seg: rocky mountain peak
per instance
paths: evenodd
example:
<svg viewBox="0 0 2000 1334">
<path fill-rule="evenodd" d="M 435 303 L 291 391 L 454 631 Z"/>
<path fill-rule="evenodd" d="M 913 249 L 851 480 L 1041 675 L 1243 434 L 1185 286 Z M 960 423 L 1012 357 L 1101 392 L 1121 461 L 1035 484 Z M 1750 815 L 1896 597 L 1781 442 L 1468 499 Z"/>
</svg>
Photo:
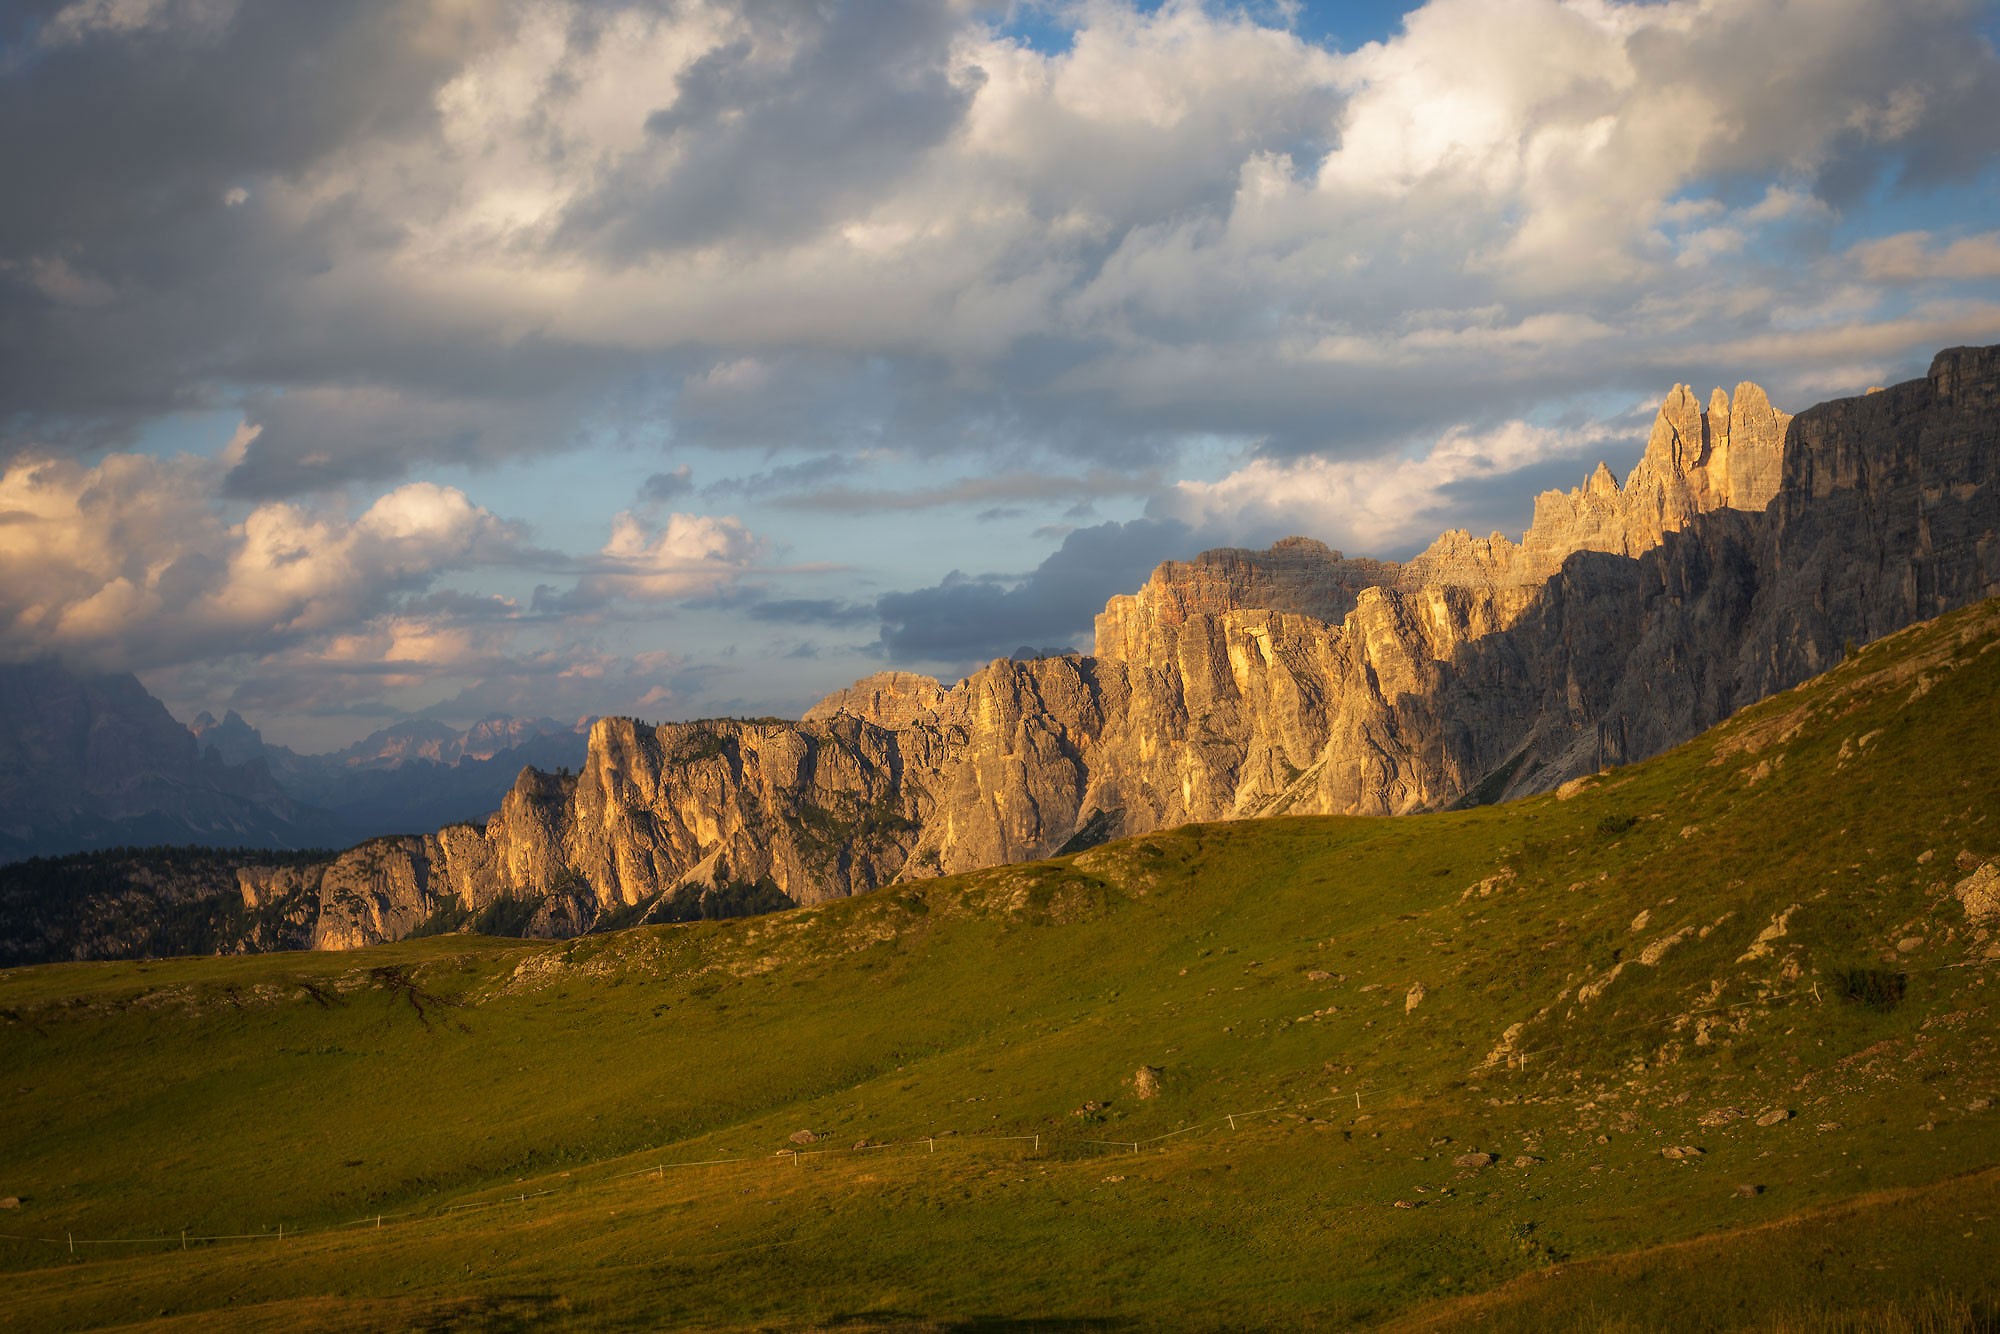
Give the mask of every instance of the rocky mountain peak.
<svg viewBox="0 0 2000 1334">
<path fill-rule="evenodd" d="M 885 671 L 866 677 L 845 688 L 832 692 L 805 712 L 803 721 L 826 721 L 844 713 L 887 728 L 904 728 L 920 722 L 935 722 L 947 691 L 937 679 L 904 671 Z"/>
</svg>

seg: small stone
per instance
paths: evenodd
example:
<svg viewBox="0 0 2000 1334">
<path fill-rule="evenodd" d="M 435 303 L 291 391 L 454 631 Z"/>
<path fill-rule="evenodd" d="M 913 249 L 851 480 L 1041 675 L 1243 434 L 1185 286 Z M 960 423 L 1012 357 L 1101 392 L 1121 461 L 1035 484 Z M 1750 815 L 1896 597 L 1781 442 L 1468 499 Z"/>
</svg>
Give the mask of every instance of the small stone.
<svg viewBox="0 0 2000 1334">
<path fill-rule="evenodd" d="M 1935 855 L 1934 850 L 1927 849 L 1917 857 L 1917 862 L 1921 865 L 1928 864 L 1933 860 Z"/>
<path fill-rule="evenodd" d="M 1704 1156 L 1705 1151 L 1695 1146 L 1671 1146 L 1661 1150 L 1662 1157 L 1671 1160 L 1679 1160 L 1695 1158 Z"/>
<path fill-rule="evenodd" d="M 1607 1145 L 1611 1142 L 1608 1134 L 1599 1134 L 1596 1138 L 1595 1142 L 1600 1145 Z"/>
<path fill-rule="evenodd" d="M 1735 1190 L 1735 1196 L 1742 1198 L 1754 1198 L 1762 1194 L 1764 1189 L 1761 1185 L 1749 1184 L 1738 1184 Z"/>
<path fill-rule="evenodd" d="M 1398 1209 L 1416 1209 L 1422 1207 L 1423 1202 L 1419 1201 L 1405 1200 L 1396 1200 L 1393 1206 Z"/>
<path fill-rule="evenodd" d="M 1911 953 L 1922 947 L 1925 938 L 1919 937 L 1907 937 L 1898 941 L 1897 948 L 1898 952 L 1906 954 Z"/>
<path fill-rule="evenodd" d="M 1967 1104 L 1967 1111 L 1977 1112 L 1989 1110 L 1993 1104 L 1991 1098 L 1981 1097 L 1974 1100 Z"/>
<path fill-rule="evenodd" d="M 1632 920 L 1629 929 L 1633 932 L 1641 931 L 1649 924 L 1651 915 L 1649 909 L 1640 911 Z"/>
<path fill-rule="evenodd" d="M 1916 1129 L 1921 1132 L 1927 1132 L 1934 1131 L 1936 1127 L 1934 1121 L 1927 1121 L 1917 1126 Z"/>
<path fill-rule="evenodd" d="M 809 1130 L 800 1130 L 792 1133 L 788 1138 L 793 1144 L 810 1144 L 816 1142 L 820 1136 Z"/>
<path fill-rule="evenodd" d="M 1774 1108 L 1763 1113 L 1756 1118 L 1756 1124 L 1760 1127 L 1768 1127 L 1789 1120 L 1794 1114 L 1791 1110 L 1782 1108 Z"/>
<path fill-rule="evenodd" d="M 1817 1129 L 1822 1132 L 1837 1131 L 1842 1128 L 1842 1124 L 1836 1121 L 1830 1121 L 1819 1123 Z"/>
<path fill-rule="evenodd" d="M 1979 864 L 1979 858 L 1968 850 L 1962 849 L 1955 858 L 1955 865 L 1961 870 L 1973 871 Z"/>
<path fill-rule="evenodd" d="M 1313 969 L 1308 971 L 1306 975 L 1309 981 L 1316 982 L 1323 982 L 1331 979 L 1332 974 L 1324 970 Z"/>
<path fill-rule="evenodd" d="M 864 1137 L 853 1144 L 853 1150 L 861 1150 L 877 1146 L 874 1142 Z"/>
<path fill-rule="evenodd" d="M 1161 1068 L 1143 1065 L 1136 1071 L 1133 1082 L 1135 1098 L 1142 1100 L 1147 1100 L 1158 1096 L 1161 1086 L 1160 1076 L 1164 1073 Z"/>
<path fill-rule="evenodd" d="M 0 1198 L 0 1209 L 15 1210 L 22 1207 L 20 1198 L 13 1196 Z"/>
<path fill-rule="evenodd" d="M 1513 1166 L 1517 1168 L 1528 1168 L 1542 1164 L 1545 1160 L 1539 1157 L 1524 1154 L 1516 1157 L 1513 1161 Z"/>
<path fill-rule="evenodd" d="M 1101 1180 L 1106 1183 L 1114 1183 L 1123 1182 L 1127 1178 L 1123 1175 L 1108 1175 Z"/>
<path fill-rule="evenodd" d="M 1472 1152 L 1459 1155 L 1453 1159 L 1454 1166 L 1465 1168 L 1481 1168 L 1490 1166 L 1496 1161 L 1493 1154 L 1481 1152 Z"/>
<path fill-rule="evenodd" d="M 1720 1107 L 1705 1113 L 1699 1120 L 1699 1124 L 1705 1128 L 1713 1128 L 1725 1125 L 1743 1115 L 1741 1111 L 1734 1107 Z"/>
<path fill-rule="evenodd" d="M 1093 1100 L 1087 1102 L 1070 1114 L 1074 1117 L 1084 1117 L 1107 1109 L 1105 1104 Z"/>
<path fill-rule="evenodd" d="M 1406 1013 L 1413 1011 L 1420 1005 L 1427 995 L 1427 990 L 1421 982 L 1411 984 L 1406 994 Z"/>
</svg>

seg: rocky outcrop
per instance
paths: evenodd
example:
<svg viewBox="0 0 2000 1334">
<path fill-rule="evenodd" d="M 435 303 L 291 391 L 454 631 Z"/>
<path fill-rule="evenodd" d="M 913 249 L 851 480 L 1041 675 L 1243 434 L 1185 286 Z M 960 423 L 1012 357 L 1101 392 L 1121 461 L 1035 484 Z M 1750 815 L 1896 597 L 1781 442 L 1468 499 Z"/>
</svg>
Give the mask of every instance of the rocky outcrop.
<svg viewBox="0 0 2000 1334">
<path fill-rule="evenodd" d="M 486 824 L 364 845 L 321 867 L 242 872 L 245 905 L 313 901 L 313 944 L 347 948 L 522 906 L 524 929 L 560 936 L 594 923 L 681 919 L 821 901 L 907 880 L 1039 857 L 1182 822 L 1299 813 L 1394 814 L 1526 795 L 1656 753 L 1836 662 L 1847 646 L 1999 592 L 2000 347 L 1943 352 L 1925 379 L 1785 417 L 1750 383 L 1701 403 L 1683 386 L 1665 399 L 1642 459 L 1622 484 L 1601 466 L 1576 490 L 1543 494 L 1522 540 L 1452 531 L 1406 563 L 1353 559 L 1305 537 L 1260 552 L 1224 550 L 1162 565 L 1136 594 L 1112 598 L 1097 621 L 1094 654 L 995 661 L 952 688 L 911 673 L 883 673 L 827 697 L 798 723 L 719 721 L 653 726 L 618 717 L 598 721 L 575 777 L 526 770 Z"/>
<path fill-rule="evenodd" d="M 911 672 L 888 671 L 872 675 L 827 696 L 806 712 L 802 721 L 817 722 L 845 715 L 859 718 L 879 726 L 894 729 L 935 720 L 947 694 L 939 681 Z"/>
</svg>

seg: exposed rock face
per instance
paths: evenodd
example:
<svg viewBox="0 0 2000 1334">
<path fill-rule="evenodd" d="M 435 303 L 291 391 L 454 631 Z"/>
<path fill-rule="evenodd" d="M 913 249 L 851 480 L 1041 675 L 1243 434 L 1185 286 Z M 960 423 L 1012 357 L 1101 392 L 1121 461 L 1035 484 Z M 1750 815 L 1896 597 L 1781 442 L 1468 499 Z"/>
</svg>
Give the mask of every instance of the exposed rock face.
<svg viewBox="0 0 2000 1334">
<path fill-rule="evenodd" d="M 606 913 L 621 921 L 732 912 L 824 900 L 910 879 L 1039 857 L 1185 821 L 1291 813 L 1400 813 L 1538 792 L 1670 748 L 1753 701 L 1833 665 L 1845 647 L 2000 591 L 2000 347 L 1943 352 L 1925 379 L 1785 417 L 1751 384 L 1701 403 L 1680 386 L 1664 401 L 1643 458 L 1622 486 L 1602 465 L 1579 489 L 1542 495 L 1522 541 L 1452 531 L 1407 563 L 1352 559 L 1302 537 L 1261 552 L 1225 550 L 1162 565 L 1136 594 L 1112 598 L 1097 621 L 1094 655 L 996 661 L 951 689 L 912 673 L 883 673 L 829 696 L 797 723 L 716 721 L 652 727 L 627 719 L 600 719 L 575 778 L 526 771 L 486 825 L 364 845 L 325 867 L 243 874 L 246 904 L 276 892 L 317 898 L 314 944 L 339 948 L 393 938 L 446 914 L 529 898 L 541 901 L 533 931 L 566 935 Z"/>
<path fill-rule="evenodd" d="M 935 720 L 946 693 L 940 682 L 930 677 L 902 671 L 887 671 L 870 676 L 827 696 L 805 713 L 803 722 L 823 721 L 844 714 L 859 718 L 879 726 L 894 729 Z"/>
</svg>

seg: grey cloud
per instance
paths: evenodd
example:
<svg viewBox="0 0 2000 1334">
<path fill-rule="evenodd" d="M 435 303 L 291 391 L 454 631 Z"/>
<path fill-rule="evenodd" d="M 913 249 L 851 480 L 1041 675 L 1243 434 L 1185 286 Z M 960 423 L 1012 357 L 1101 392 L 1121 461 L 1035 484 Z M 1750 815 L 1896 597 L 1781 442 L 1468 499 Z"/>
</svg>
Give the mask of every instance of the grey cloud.
<svg viewBox="0 0 2000 1334">
<path fill-rule="evenodd" d="M 810 490 L 834 478 L 851 475 L 864 467 L 861 463 L 851 458 L 835 454 L 825 454 L 794 464 L 790 464 L 739 477 L 722 479 L 703 488 L 702 495 L 710 500 L 736 496 L 759 498 Z"/>
<path fill-rule="evenodd" d="M 1185 441 L 1209 435 L 1274 454 L 1363 455 L 1584 392 L 1656 393 L 1674 378 L 1806 380 L 1831 364 L 1822 346 L 1772 340 L 1773 311 L 1854 277 L 1812 263 L 1831 226 L 1678 270 L 1673 251 L 1694 228 L 1649 224 L 1654 207 L 1712 189 L 1733 208 L 1768 183 L 1811 181 L 1833 198 L 1883 179 L 1916 189 L 1989 167 L 2000 79 L 1972 6 L 1856 1 L 1832 19 L 1758 0 L 1714 7 L 1684 33 L 1625 12 L 1642 84 L 1622 92 L 1602 69 L 1553 70 L 1546 100 L 1522 102 L 1495 153 L 1517 180 L 1525 136 L 1619 113 L 1650 88 L 1709 107 L 1717 125 L 1690 166 L 1675 155 L 1701 116 L 1635 117 L 1613 146 L 1534 196 L 1478 192 L 1476 170 L 1412 171 L 1374 193 L 1315 177 L 1363 130 L 1348 92 L 1388 78 L 1255 26 L 1238 10 L 1082 8 L 1115 75 L 1163 99 L 1061 97 L 1073 64 L 952 74 L 998 7 L 742 0 L 728 43 L 683 72 L 611 88 L 627 138 L 596 139 L 562 114 L 631 15 L 678 13 L 668 5 L 544 5 L 531 12 L 565 26 L 566 52 L 528 79 L 519 121 L 496 120 L 490 158 L 444 139 L 450 80 L 531 53 L 510 6 L 439 7 L 379 0 L 241 5 L 231 21 L 36 43 L 54 0 L 0 14 L 0 181 L 0 447 L 102 448 L 166 411 L 236 402 L 264 429 L 228 485 L 253 499 L 561 449 L 598 430 L 679 444 L 964 458 L 1004 476 L 1051 458 L 1132 474 L 1168 465 Z M 1574 230 L 1617 253 L 1603 265 L 1558 244 L 1544 267 L 1514 263 L 1507 248 L 1541 211 L 1599 207 Z M 824 489 L 812 505 L 850 511 L 1030 504 L 1030 497 Z M 481 209 L 542 190 L 549 212 L 489 225 Z M 1930 350 L 1920 329 L 1870 360 L 1905 368 Z M 1588 323 L 1583 335 L 1504 334 L 1541 316 Z M 1514 51 L 1474 49 L 1480 70 L 1542 71 Z M 1478 5 L 1428 11 L 1441 48 Z M 972 134 L 966 110 L 997 87 L 1008 96 Z M 504 160 L 506 191 L 465 174 Z M 1149 21 L 1189 35 L 1146 46 Z"/>
<path fill-rule="evenodd" d="M 850 626 L 873 623 L 878 619 L 877 609 L 873 604 L 848 602 L 832 599 L 776 599 L 749 603 L 743 609 L 751 619 L 766 622 L 794 624 L 818 624 L 830 626 Z"/>
<path fill-rule="evenodd" d="M 1008 656 L 1021 644 L 1069 640 L 1087 633 L 1110 596 L 1138 588 L 1162 559 L 1189 554 L 1190 528 L 1175 520 L 1143 519 L 1125 523 L 1109 523 L 1069 533 L 1061 547 L 1025 578 L 971 577 L 956 573 L 930 588 L 882 595 L 877 604 L 882 623 L 880 638 L 885 654 L 894 662 L 965 664 Z"/>
<path fill-rule="evenodd" d="M 650 475 L 640 487 L 640 499 L 643 504 L 667 504 L 691 495 L 695 490 L 690 466 L 681 465 L 669 471 Z"/>
<path fill-rule="evenodd" d="M 1148 496 L 1158 491 L 1162 483 L 1157 473 L 1133 475 L 1097 470 L 1081 476 L 1052 473 L 1015 472 L 989 477 L 968 478 L 940 486 L 904 490 L 845 487 L 820 487 L 782 498 L 782 504 L 794 509 L 849 513 L 916 511 L 962 505 L 989 505 L 993 502 L 1062 502 L 1081 496 L 1091 500 L 1115 496 Z M 1002 508 L 990 512 L 1003 515 L 1021 512 Z"/>
<path fill-rule="evenodd" d="M 9 199 L 0 212 L 0 301 L 0 423 L 49 437 L 69 427 L 107 426 L 207 401 L 260 340 L 249 329 L 317 257 L 274 231 L 256 208 L 227 208 L 224 193 L 275 174 L 293 173 L 362 138 L 413 133 L 432 117 L 432 95 L 470 45 L 451 24 L 422 28 L 425 16 L 410 6 L 361 0 L 327 0 L 307 6 L 248 4 L 227 25 L 194 41 L 173 30 L 97 35 L 52 49 L 33 42 L 54 3 L 15 9 L 16 44 L 0 62 L 0 171 Z M 87 309 L 62 305 L 19 279 L 27 266 L 54 257 L 107 288 L 112 298 Z"/>
<path fill-rule="evenodd" d="M 970 101 L 969 90 L 954 86 L 945 69 L 949 47 L 963 20 L 949 8 L 924 0 L 873 0 L 867 4 L 808 6 L 778 2 L 740 5 L 751 34 L 702 57 L 682 75 L 671 104 L 651 114 L 645 125 L 655 144 L 650 161 L 637 163 L 569 213 L 565 235 L 627 260 L 652 251 L 753 238 L 774 244 L 800 238 L 879 195 L 960 122 Z M 793 59 L 774 68 L 771 50 L 788 51 Z"/>
</svg>

